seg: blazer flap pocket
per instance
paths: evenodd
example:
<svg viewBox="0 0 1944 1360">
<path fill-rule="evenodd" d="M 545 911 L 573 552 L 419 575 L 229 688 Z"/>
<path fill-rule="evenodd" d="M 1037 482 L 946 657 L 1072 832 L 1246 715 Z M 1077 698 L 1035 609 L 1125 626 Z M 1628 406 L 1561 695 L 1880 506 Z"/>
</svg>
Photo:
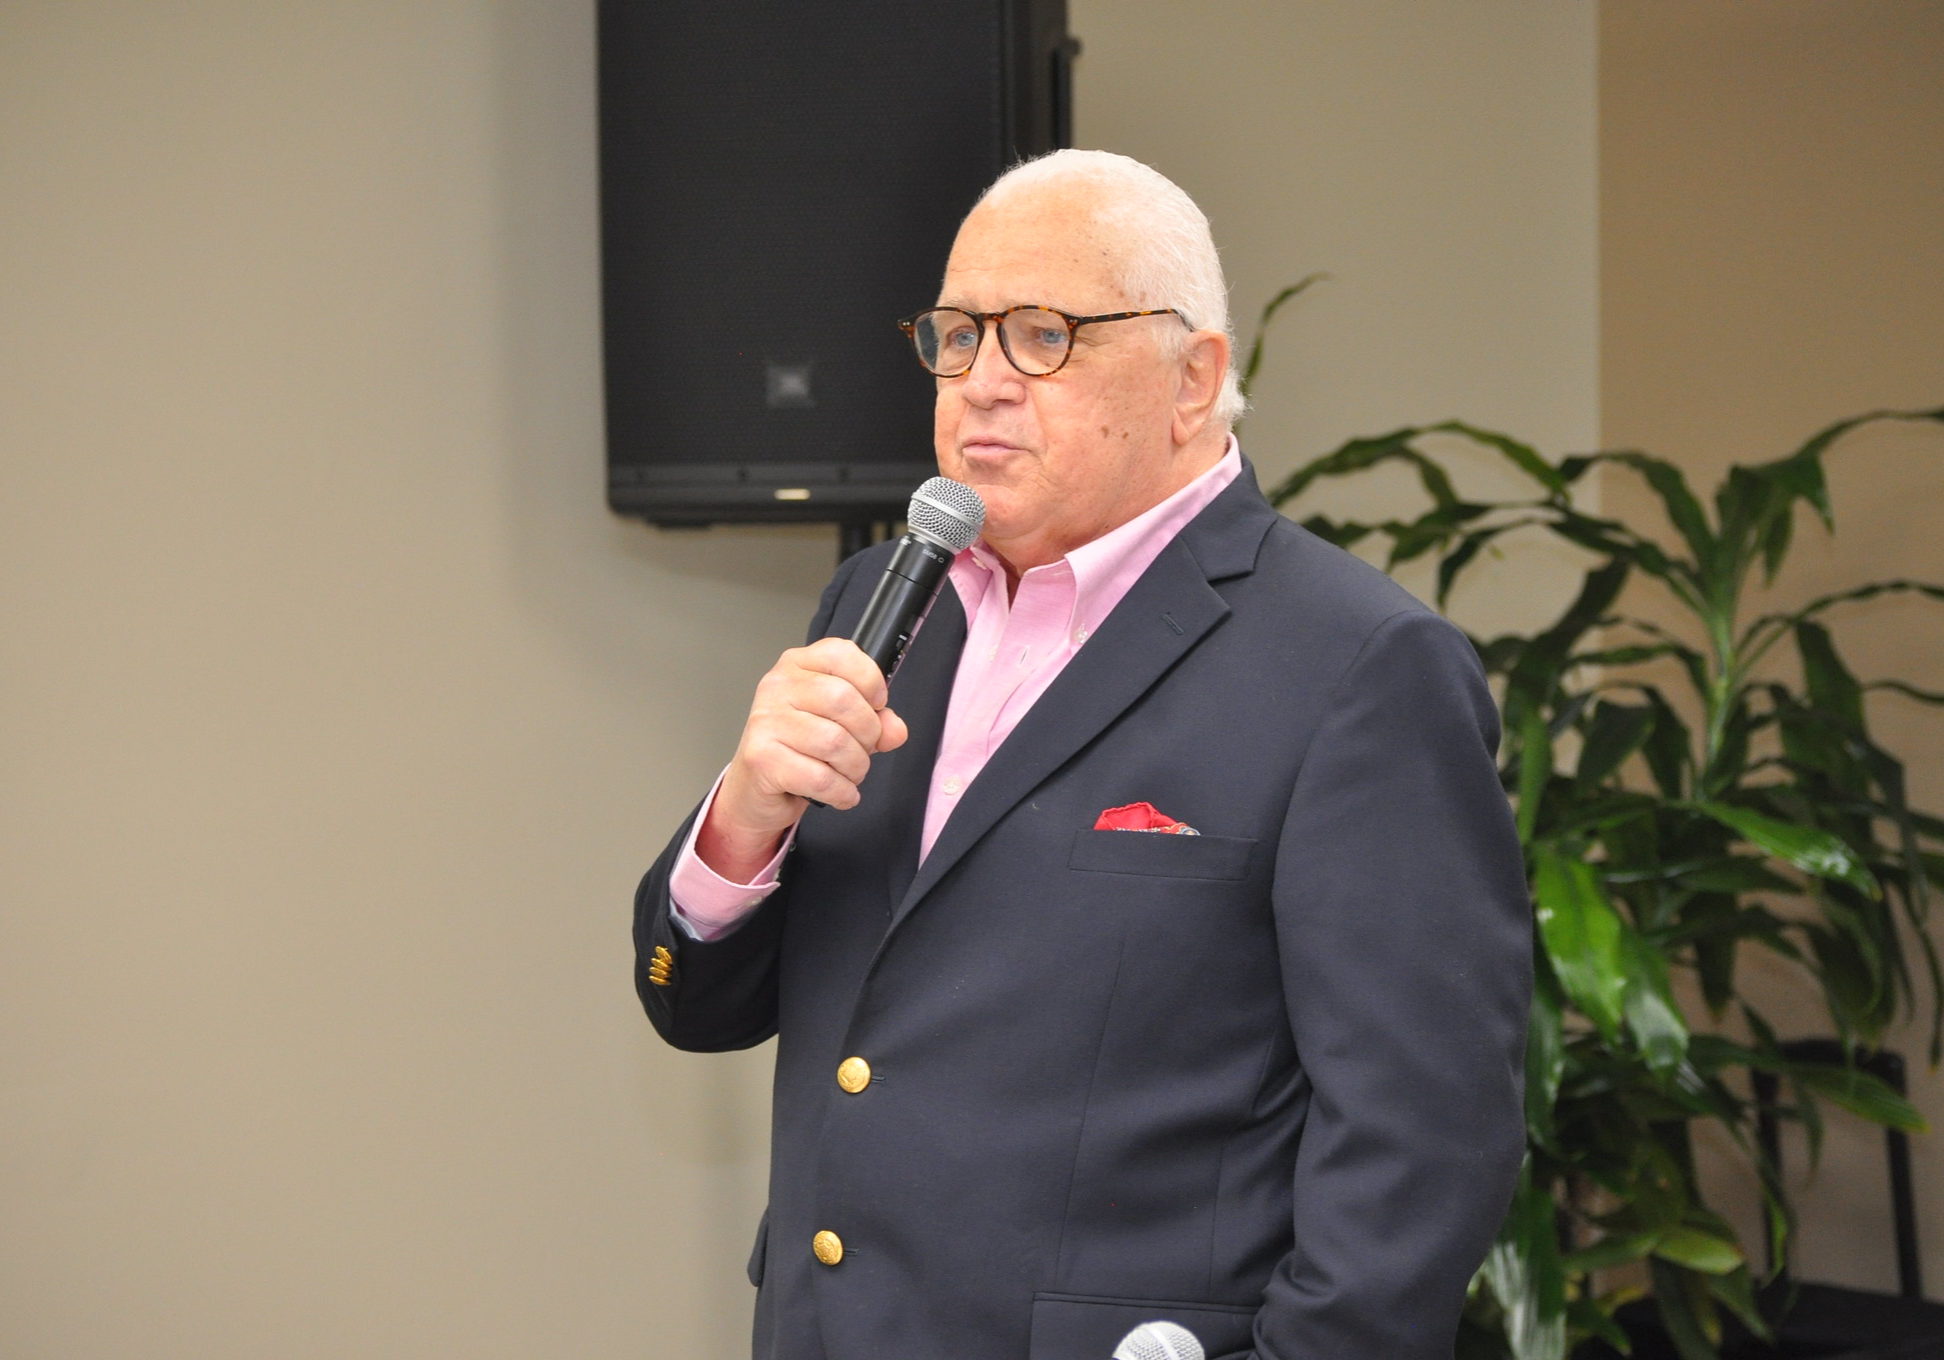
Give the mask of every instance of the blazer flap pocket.
<svg viewBox="0 0 1944 1360">
<path fill-rule="evenodd" d="M 1212 1360 L 1245 1353 L 1250 1349 L 1256 1306 L 1040 1293 L 1033 1298 L 1029 1360 L 1072 1360 L 1076 1357 L 1108 1357 L 1129 1333 L 1148 1321 L 1170 1321 L 1189 1330 Z"/>
<path fill-rule="evenodd" d="M 1084 829 L 1076 834 L 1069 859 L 1069 868 L 1086 871 L 1223 880 L 1243 879 L 1256 842 L 1252 839 L 1205 835 L 1186 835 L 1120 830 Z"/>
</svg>

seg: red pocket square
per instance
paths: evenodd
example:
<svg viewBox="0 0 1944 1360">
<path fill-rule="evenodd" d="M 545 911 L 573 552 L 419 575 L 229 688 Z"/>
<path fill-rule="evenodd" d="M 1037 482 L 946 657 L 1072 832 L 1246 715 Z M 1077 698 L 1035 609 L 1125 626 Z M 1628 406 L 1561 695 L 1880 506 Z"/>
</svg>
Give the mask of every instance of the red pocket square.
<svg viewBox="0 0 1944 1360">
<path fill-rule="evenodd" d="M 1147 802 L 1138 802 L 1102 811 L 1094 825 L 1095 830 L 1120 830 L 1190 835 L 1201 834 L 1192 827 L 1166 815 Z"/>
</svg>

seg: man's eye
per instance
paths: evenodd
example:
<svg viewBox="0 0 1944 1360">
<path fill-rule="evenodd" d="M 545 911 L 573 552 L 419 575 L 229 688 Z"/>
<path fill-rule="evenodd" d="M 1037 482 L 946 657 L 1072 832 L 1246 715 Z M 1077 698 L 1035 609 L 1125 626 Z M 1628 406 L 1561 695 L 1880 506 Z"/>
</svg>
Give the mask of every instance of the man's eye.
<svg viewBox="0 0 1944 1360">
<path fill-rule="evenodd" d="M 977 344 L 978 332 L 974 327 L 967 325 L 959 325 L 945 331 L 941 340 L 941 347 L 963 351 L 971 349 Z"/>
</svg>

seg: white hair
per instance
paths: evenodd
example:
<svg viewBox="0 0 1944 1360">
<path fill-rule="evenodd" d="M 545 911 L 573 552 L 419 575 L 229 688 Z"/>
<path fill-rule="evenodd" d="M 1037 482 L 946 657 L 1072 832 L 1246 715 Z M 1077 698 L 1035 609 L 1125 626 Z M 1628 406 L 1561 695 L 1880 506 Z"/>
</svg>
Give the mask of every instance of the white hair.
<svg viewBox="0 0 1944 1360">
<path fill-rule="evenodd" d="M 1229 337 L 1231 358 L 1215 408 L 1216 417 L 1231 426 L 1247 411 L 1233 359 L 1235 342 L 1228 309 L 1228 290 L 1206 215 L 1179 186 L 1146 164 L 1120 154 L 1097 150 L 1063 149 L 1018 164 L 995 180 L 978 202 L 1001 202 L 1022 191 L 1078 184 L 1094 191 L 1090 208 L 1094 221 L 1118 246 L 1118 272 L 1129 309 L 1173 307 L 1183 313 L 1192 329 L 1215 330 Z M 1177 356 L 1185 350 L 1189 332 L 1170 328 L 1163 343 Z"/>
</svg>

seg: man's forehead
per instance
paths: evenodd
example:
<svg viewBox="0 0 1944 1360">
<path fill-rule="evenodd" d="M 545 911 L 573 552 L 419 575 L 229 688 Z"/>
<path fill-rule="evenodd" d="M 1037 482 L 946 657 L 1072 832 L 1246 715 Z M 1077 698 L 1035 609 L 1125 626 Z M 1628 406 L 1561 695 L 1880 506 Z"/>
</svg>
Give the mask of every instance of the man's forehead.
<svg viewBox="0 0 1944 1360">
<path fill-rule="evenodd" d="M 1099 229 L 1092 213 L 1070 198 L 1040 194 L 1022 194 L 998 203 L 983 203 L 964 221 L 949 258 L 938 301 L 982 311 L 1031 302 L 1077 312 L 1112 304 L 1118 271 L 1112 244 Z"/>
</svg>

